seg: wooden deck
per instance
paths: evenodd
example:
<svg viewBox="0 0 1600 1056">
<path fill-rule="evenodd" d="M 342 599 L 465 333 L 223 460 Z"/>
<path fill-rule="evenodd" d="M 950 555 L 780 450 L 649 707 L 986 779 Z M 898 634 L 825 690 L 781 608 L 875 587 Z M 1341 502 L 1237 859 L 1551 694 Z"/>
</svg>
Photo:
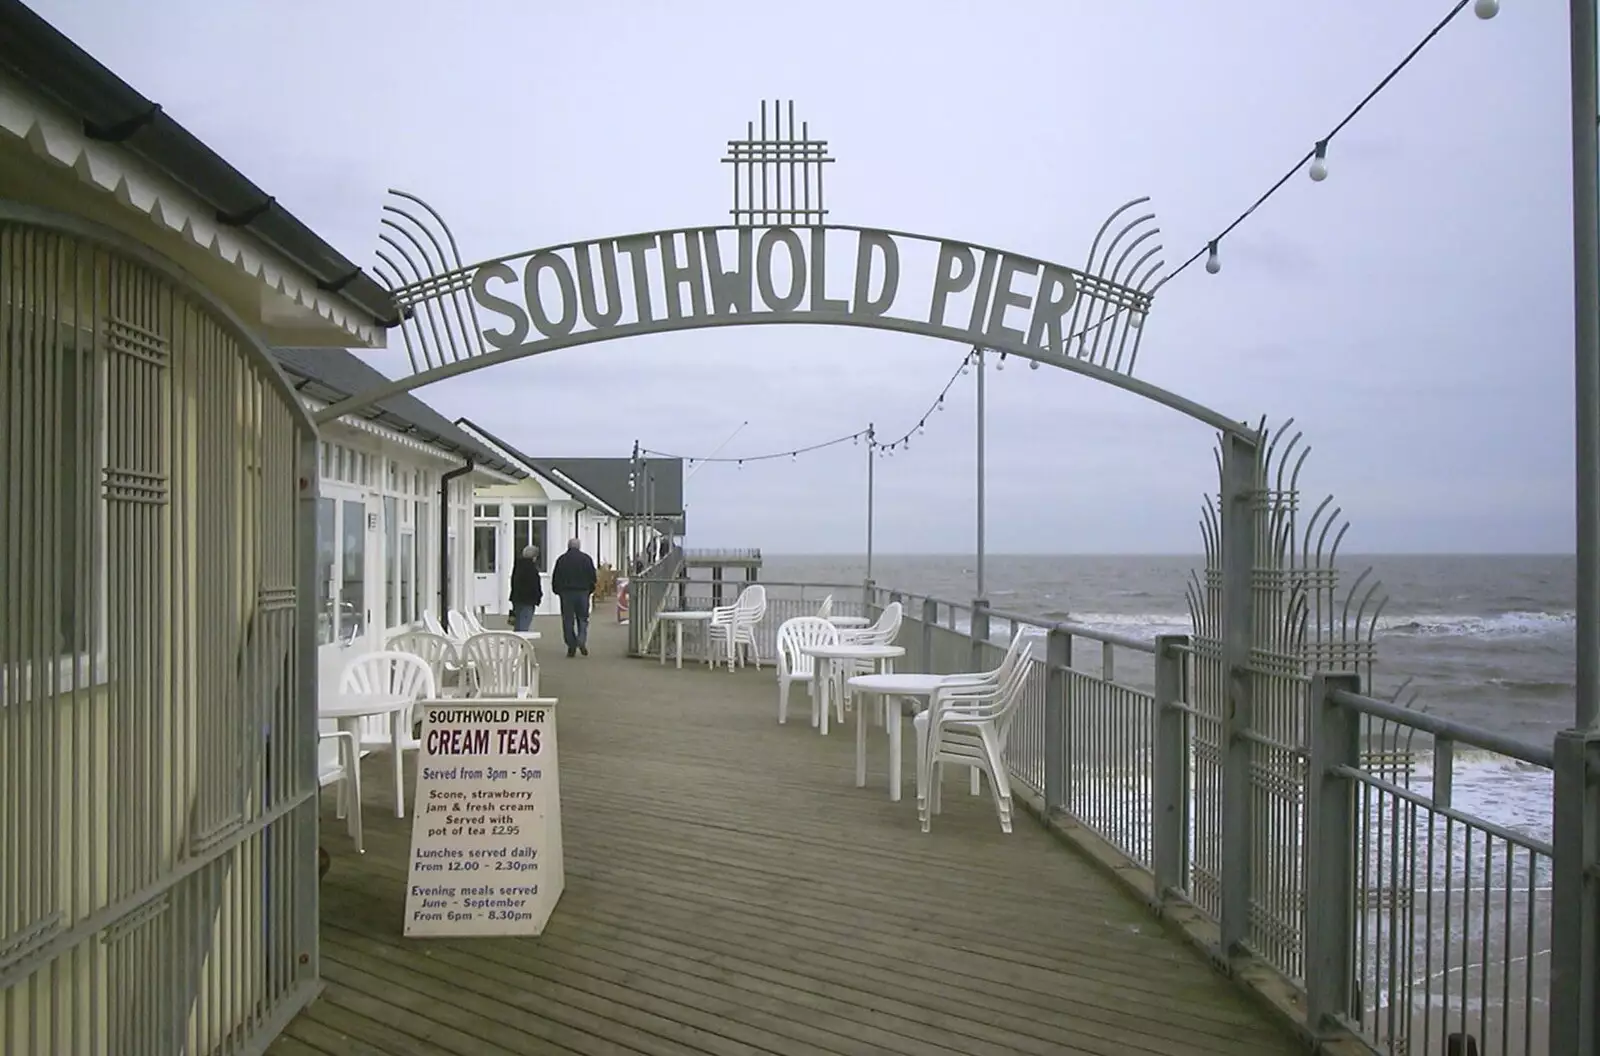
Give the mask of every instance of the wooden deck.
<svg viewBox="0 0 1600 1056">
<path fill-rule="evenodd" d="M 931 834 L 919 832 L 911 786 L 899 804 L 887 799 L 885 734 L 874 729 L 868 788 L 854 788 L 854 727 L 820 738 L 809 726 L 802 688 L 787 726 L 776 725 L 774 677 L 624 659 L 624 631 L 596 622 L 590 658 L 570 659 L 548 644 L 541 652 L 543 689 L 559 699 L 566 891 L 539 939 L 407 940 L 401 937 L 410 823 L 394 820 L 381 760 L 368 765 L 367 854 L 356 856 L 330 813 L 323 840 L 335 859 L 323 886 L 323 994 L 268 1051 L 276 1056 L 345 1056 L 589 1054 L 902 1054 L 906 1056 L 1288 1054 L 1302 1047 L 1087 862 L 1062 846 L 1019 810 L 1015 834 L 1001 834 L 990 799 L 967 796 L 963 774 L 953 775 Z"/>
</svg>

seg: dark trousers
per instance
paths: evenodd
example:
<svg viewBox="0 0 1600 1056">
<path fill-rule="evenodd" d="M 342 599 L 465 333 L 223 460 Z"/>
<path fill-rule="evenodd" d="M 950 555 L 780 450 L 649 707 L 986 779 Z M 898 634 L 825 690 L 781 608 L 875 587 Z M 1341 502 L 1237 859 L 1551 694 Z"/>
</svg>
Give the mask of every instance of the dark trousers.
<svg viewBox="0 0 1600 1056">
<path fill-rule="evenodd" d="M 586 648 L 590 614 L 590 594 L 585 591 L 560 593 L 560 604 L 564 642 L 568 650 Z"/>
</svg>

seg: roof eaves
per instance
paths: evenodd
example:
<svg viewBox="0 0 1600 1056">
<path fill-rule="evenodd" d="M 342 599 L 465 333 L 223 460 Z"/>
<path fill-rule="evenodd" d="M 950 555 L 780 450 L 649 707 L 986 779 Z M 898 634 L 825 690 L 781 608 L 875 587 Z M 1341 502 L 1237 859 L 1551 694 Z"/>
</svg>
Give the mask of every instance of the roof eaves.
<svg viewBox="0 0 1600 1056">
<path fill-rule="evenodd" d="M 244 230 L 310 275 L 320 289 L 346 300 L 385 328 L 401 322 L 401 309 L 389 291 L 311 230 L 204 143 L 19 0 L 0 0 L 0 67 L 80 121 L 87 137 L 117 145 L 176 183 L 215 211 L 217 222 Z"/>
</svg>

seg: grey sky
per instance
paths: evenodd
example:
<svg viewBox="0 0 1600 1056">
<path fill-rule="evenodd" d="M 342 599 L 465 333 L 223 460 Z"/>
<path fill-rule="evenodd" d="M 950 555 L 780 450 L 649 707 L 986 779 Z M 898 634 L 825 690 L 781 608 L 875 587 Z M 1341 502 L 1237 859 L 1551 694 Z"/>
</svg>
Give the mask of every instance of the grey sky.
<svg viewBox="0 0 1600 1056">
<path fill-rule="evenodd" d="M 724 222 L 729 204 L 723 148 L 767 98 L 790 98 L 839 159 L 828 175 L 833 219 L 977 241 L 1076 266 L 1105 214 L 1130 197 L 1151 194 L 1174 264 L 1230 220 L 1347 111 L 1444 12 L 1446 0 L 1327 5 L 1255 0 L 1092 3 L 818 2 L 798 8 L 712 2 L 572 4 L 163 0 L 32 0 L 37 9 L 353 258 L 370 264 L 384 188 L 418 192 L 446 215 L 470 260 L 582 238 Z M 1313 446 L 1306 490 L 1335 493 L 1354 524 L 1347 550 L 1539 551 L 1571 549 L 1570 197 L 1564 6 L 1508 0 L 1494 22 L 1460 18 L 1332 145 L 1324 184 L 1299 176 L 1222 245 L 1220 275 L 1194 268 L 1162 290 L 1147 326 L 1138 375 L 1242 419 L 1294 417 Z M 627 455 L 632 443 L 690 455 L 707 452 L 747 418 L 728 456 L 789 449 L 876 423 L 883 434 L 911 427 L 964 354 L 956 344 L 855 329 L 763 327 L 653 337 L 557 352 L 440 383 L 417 393 L 451 417 L 466 414 L 534 454 Z M 989 548 L 995 552 L 1195 551 L 1200 495 L 1213 485 L 1208 431 L 1166 410 L 1076 376 L 1013 364 L 989 384 Z M 863 544 L 864 454 L 847 445 L 791 463 L 705 467 L 688 486 L 694 545 L 760 545 L 774 551 L 855 551 Z M 968 551 L 974 539 L 973 387 L 967 378 L 910 450 L 878 463 L 878 547 L 884 551 Z M 389 374 L 405 369 L 398 346 L 371 358 Z"/>
</svg>

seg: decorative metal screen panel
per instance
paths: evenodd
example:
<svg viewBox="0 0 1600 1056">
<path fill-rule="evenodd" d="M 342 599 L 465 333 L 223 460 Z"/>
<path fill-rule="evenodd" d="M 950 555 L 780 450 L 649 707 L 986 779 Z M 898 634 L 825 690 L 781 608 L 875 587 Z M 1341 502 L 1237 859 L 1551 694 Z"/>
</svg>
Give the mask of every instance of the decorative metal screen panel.
<svg viewBox="0 0 1600 1056">
<path fill-rule="evenodd" d="M 0 759 L 0 1052 L 26 1054 L 209 1053 L 247 1044 L 304 1003 L 314 986 L 315 884 L 315 785 L 302 744 L 315 736 L 314 703 L 299 696 L 296 598 L 300 466 L 311 430 L 265 357 L 162 266 L 76 234 L 14 219 L 0 208 Z"/>
</svg>

